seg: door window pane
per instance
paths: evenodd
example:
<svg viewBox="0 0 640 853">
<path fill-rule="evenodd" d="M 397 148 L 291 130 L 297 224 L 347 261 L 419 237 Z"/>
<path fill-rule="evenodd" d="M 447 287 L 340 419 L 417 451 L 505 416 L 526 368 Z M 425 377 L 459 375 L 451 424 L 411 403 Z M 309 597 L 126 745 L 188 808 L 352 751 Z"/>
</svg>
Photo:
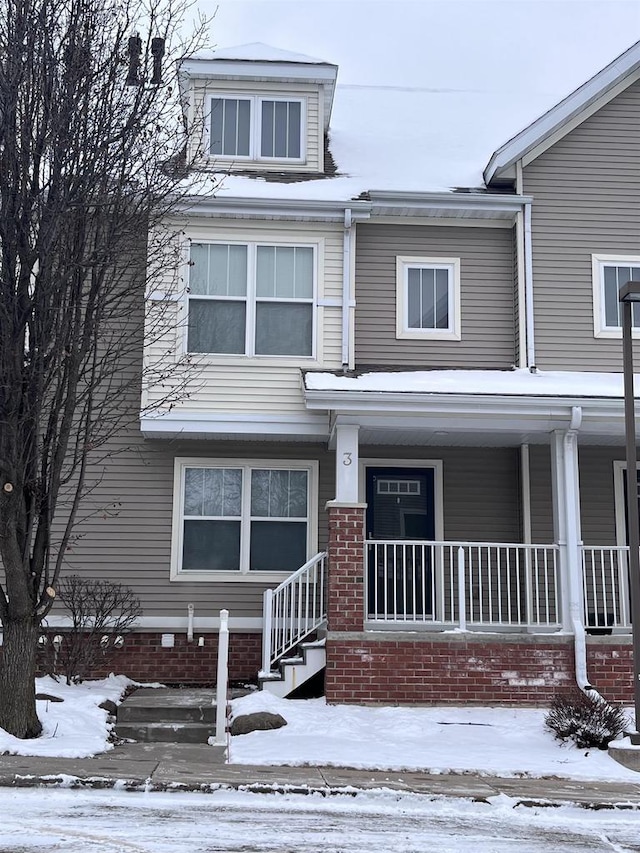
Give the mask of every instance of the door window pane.
<svg viewBox="0 0 640 853">
<path fill-rule="evenodd" d="M 246 307 L 244 301 L 229 302 L 218 300 L 204 300 L 190 299 L 189 304 L 188 352 L 240 354 L 245 353 L 245 337 Z"/>
</svg>

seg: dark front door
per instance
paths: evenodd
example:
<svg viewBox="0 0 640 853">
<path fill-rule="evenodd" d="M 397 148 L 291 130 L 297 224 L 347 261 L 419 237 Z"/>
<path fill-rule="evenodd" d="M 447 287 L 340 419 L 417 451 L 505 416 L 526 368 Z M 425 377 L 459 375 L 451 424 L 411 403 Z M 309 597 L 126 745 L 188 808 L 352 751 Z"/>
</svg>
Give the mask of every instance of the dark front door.
<svg viewBox="0 0 640 853">
<path fill-rule="evenodd" d="M 430 468 L 415 469 L 402 467 L 367 467 L 366 472 L 367 538 L 371 543 L 368 549 L 368 609 L 370 617 L 403 620 L 433 618 L 433 555 L 431 547 L 422 543 L 435 540 L 434 470 Z"/>
</svg>

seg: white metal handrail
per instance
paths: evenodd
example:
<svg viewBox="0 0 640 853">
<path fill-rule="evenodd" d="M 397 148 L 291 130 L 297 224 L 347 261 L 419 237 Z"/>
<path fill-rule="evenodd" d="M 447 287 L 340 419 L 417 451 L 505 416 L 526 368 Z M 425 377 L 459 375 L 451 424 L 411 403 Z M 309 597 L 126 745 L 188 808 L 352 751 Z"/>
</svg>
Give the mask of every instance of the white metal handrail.
<svg viewBox="0 0 640 853">
<path fill-rule="evenodd" d="M 470 626 L 490 626 L 495 629 L 518 627 L 558 629 L 560 625 L 558 577 L 558 546 L 510 543 L 409 541 L 405 540 L 367 540 L 366 594 L 368 621 L 373 623 L 430 622 L 466 628 Z"/>
<path fill-rule="evenodd" d="M 629 629 L 631 625 L 629 597 L 628 546 L 582 546 L 584 618 L 586 629 L 595 632 L 610 632 L 615 628 Z"/>
<path fill-rule="evenodd" d="M 263 672 L 269 672 L 273 664 L 326 621 L 326 586 L 327 552 L 320 552 L 274 589 L 267 589 L 263 596 Z"/>
</svg>

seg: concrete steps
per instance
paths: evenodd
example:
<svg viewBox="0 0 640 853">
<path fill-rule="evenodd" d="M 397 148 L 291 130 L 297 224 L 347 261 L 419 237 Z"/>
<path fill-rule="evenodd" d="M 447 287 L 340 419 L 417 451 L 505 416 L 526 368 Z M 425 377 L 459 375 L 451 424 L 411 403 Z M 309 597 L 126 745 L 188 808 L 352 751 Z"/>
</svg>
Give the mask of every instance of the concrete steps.
<svg viewBox="0 0 640 853">
<path fill-rule="evenodd" d="M 216 698 L 215 689 L 195 688 L 176 689 L 166 688 L 140 688 L 126 698 L 117 710 L 115 733 L 118 738 L 146 743 L 186 743 L 190 744 L 207 743 L 208 739 L 215 736 Z"/>
</svg>

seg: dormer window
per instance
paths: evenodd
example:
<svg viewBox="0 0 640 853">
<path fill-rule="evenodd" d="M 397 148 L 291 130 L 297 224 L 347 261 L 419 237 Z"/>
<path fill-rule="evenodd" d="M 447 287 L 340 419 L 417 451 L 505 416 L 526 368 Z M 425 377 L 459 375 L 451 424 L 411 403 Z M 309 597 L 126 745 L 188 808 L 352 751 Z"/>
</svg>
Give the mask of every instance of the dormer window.
<svg viewBox="0 0 640 853">
<path fill-rule="evenodd" d="M 209 142 L 209 152 L 211 156 L 237 159 L 303 162 L 305 157 L 303 128 L 304 128 L 304 99 L 283 99 L 270 97 L 225 95 L 212 97 L 210 101 Z"/>
</svg>

